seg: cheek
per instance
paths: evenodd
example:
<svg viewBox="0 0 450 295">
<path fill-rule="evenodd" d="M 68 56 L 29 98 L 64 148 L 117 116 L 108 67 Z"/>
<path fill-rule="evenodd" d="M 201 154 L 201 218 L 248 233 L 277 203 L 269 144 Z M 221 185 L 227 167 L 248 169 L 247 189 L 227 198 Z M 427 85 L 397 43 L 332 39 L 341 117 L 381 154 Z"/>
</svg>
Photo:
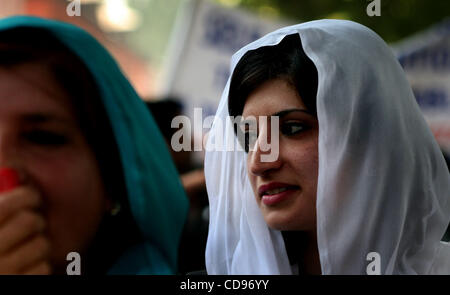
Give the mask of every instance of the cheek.
<svg viewBox="0 0 450 295">
<path fill-rule="evenodd" d="M 317 190 L 318 168 L 318 146 L 316 138 L 302 142 L 292 141 L 287 143 L 283 152 L 284 158 L 289 164 L 293 172 L 297 177 L 303 190 L 315 195 Z"/>
<path fill-rule="evenodd" d="M 42 191 L 46 198 L 49 205 L 54 204 L 67 204 L 71 203 L 76 204 L 81 207 L 90 205 L 101 199 L 101 195 L 96 194 L 101 192 L 101 183 L 99 170 L 93 155 L 83 149 L 66 149 L 61 151 L 49 152 L 47 155 L 33 158 L 26 161 L 28 173 Z"/>
<path fill-rule="evenodd" d="M 257 193 L 257 187 L 256 179 L 257 181 L 257 176 L 251 172 L 249 167 L 250 167 L 251 152 L 250 151 L 247 155 L 246 164 L 247 162 L 247 170 L 246 170 L 253 192 L 256 198 Z M 260 201 L 259 197 L 258 199 L 257 197 L 256 199 L 258 203 Z"/>
<path fill-rule="evenodd" d="M 81 251 L 85 248 L 95 233 L 106 208 L 106 200 L 100 175 L 95 159 L 89 149 L 62 149 L 38 158 L 28 159 L 27 164 L 27 171 L 34 183 L 40 191 L 44 200 L 48 231 L 55 255 L 57 260 L 65 259 L 65 255 L 71 251 Z"/>
</svg>

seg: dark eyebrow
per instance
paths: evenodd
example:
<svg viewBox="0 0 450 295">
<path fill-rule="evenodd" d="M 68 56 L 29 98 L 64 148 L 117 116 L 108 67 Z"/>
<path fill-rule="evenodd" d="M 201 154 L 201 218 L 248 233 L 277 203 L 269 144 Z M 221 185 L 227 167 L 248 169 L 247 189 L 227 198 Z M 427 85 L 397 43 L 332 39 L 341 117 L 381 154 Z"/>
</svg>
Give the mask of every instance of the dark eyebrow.
<svg viewBox="0 0 450 295">
<path fill-rule="evenodd" d="M 290 113 L 295 112 L 301 112 L 306 113 L 313 116 L 316 116 L 316 114 L 306 109 L 289 109 L 281 111 L 280 111 L 273 114 L 270 116 L 275 116 L 282 117 Z"/>
<path fill-rule="evenodd" d="M 290 113 L 295 112 L 300 112 L 308 114 L 315 117 L 316 115 L 316 114 L 306 109 L 285 109 L 287 110 L 280 111 L 272 114 L 271 116 L 275 116 L 282 117 Z M 240 124 L 240 125 L 244 125 L 244 124 L 248 123 L 248 121 L 247 119 L 243 119 Z"/>
<path fill-rule="evenodd" d="M 57 122 L 71 124 L 71 122 L 69 119 L 63 118 L 62 117 L 51 114 L 41 113 L 34 113 L 30 114 L 27 114 L 22 117 L 23 120 L 28 123 L 38 123 Z"/>
</svg>

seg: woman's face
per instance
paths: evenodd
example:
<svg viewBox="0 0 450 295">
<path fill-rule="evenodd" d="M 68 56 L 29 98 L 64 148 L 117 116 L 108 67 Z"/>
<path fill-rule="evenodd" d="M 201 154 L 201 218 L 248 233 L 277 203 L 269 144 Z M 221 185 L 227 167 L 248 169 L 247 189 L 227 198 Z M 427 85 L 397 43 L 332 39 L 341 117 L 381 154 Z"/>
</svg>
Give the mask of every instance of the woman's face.
<svg viewBox="0 0 450 295">
<path fill-rule="evenodd" d="M 49 72 L 37 64 L 16 65 L 12 70 L 0 69 L 0 167 L 10 167 L 18 170 L 19 174 L 24 176 L 23 185 L 33 186 L 41 195 L 43 206 L 41 211 L 47 223 L 48 236 L 51 247 L 51 261 L 56 270 L 67 265 L 66 256 L 69 252 L 75 251 L 81 254 L 87 247 L 97 230 L 108 204 L 96 159 L 79 126 L 69 97 L 54 80 Z"/>
<path fill-rule="evenodd" d="M 250 116 L 267 116 L 270 122 L 270 116 L 279 115 L 279 156 L 277 160 L 270 162 L 261 161 L 262 152 L 259 148 L 261 137 L 271 133 L 271 123 L 258 125 L 258 138 L 252 152 L 248 152 L 247 163 L 248 174 L 255 196 L 256 200 L 269 227 L 280 230 L 292 230 L 315 231 L 316 225 L 316 200 L 318 169 L 318 122 L 316 117 L 308 113 L 302 100 L 293 86 L 283 79 L 275 79 L 266 82 L 250 94 L 245 104 L 242 116 L 246 118 Z M 270 138 L 268 142 L 274 142 Z"/>
</svg>

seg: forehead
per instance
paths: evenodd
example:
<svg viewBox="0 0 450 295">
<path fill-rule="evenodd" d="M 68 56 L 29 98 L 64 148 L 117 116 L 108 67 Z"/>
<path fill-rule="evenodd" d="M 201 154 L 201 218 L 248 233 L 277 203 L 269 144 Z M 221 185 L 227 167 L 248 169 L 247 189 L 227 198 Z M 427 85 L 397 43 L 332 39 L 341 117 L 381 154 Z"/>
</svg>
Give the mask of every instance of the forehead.
<svg viewBox="0 0 450 295">
<path fill-rule="evenodd" d="M 249 95 L 245 103 L 242 116 L 244 117 L 251 116 L 256 116 L 269 115 L 288 109 L 294 108 L 307 109 L 296 89 L 287 81 L 283 79 L 272 79 L 262 84 Z"/>
<path fill-rule="evenodd" d="M 23 113 L 56 114 L 60 116 L 73 117 L 73 108 L 70 99 L 62 86 L 57 83 L 50 71 L 40 64 L 31 63 L 16 66 L 8 69 L 0 67 L 0 118 L 5 118 L 9 116 L 19 115 Z"/>
</svg>

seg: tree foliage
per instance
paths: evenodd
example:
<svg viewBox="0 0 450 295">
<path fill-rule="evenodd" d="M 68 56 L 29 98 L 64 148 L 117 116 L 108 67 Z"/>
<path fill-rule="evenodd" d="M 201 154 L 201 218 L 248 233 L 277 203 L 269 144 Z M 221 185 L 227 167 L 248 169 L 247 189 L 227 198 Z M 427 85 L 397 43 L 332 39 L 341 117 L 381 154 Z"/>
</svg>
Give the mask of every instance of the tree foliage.
<svg viewBox="0 0 450 295">
<path fill-rule="evenodd" d="M 260 13 L 278 14 L 281 17 L 289 19 L 294 22 L 307 21 L 325 18 L 336 18 L 353 20 L 369 27 L 375 31 L 387 41 L 392 42 L 397 41 L 419 31 L 423 30 L 441 21 L 450 15 L 450 1 L 446 0 L 436 0 L 432 1 L 424 0 L 379 0 L 381 5 L 381 16 L 377 16 L 369 17 L 366 12 L 366 8 L 374 0 L 246 0 L 236 1 L 241 6 Z"/>
</svg>

